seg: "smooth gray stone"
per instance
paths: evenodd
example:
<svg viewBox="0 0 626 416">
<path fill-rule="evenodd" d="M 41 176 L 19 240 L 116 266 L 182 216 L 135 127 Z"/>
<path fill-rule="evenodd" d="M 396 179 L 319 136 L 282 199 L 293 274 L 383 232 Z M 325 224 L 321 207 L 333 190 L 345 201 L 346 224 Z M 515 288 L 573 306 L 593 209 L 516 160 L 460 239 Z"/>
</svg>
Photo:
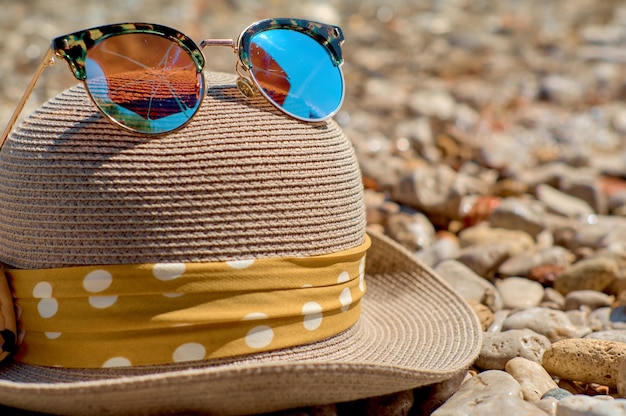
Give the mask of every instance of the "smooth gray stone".
<svg viewBox="0 0 626 416">
<path fill-rule="evenodd" d="M 573 394 L 567 390 L 566 390 L 562 388 L 554 388 L 552 389 L 547 391 L 541 398 L 543 399 L 549 397 L 556 398 L 554 399 L 561 400 L 568 397 L 573 396 Z"/>
<path fill-rule="evenodd" d="M 557 410 L 557 416 L 622 416 L 626 414 L 626 399 L 620 399 L 612 400 L 600 399 L 583 395 L 573 395 L 575 396 L 565 398 L 560 401 Z"/>
</svg>

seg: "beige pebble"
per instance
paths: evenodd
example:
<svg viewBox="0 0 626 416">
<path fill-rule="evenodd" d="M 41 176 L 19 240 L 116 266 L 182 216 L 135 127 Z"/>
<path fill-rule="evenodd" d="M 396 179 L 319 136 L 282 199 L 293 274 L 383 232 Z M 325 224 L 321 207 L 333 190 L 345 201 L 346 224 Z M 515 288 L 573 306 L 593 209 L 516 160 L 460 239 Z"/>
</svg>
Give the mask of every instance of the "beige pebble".
<svg viewBox="0 0 626 416">
<path fill-rule="evenodd" d="M 545 413 L 550 416 L 556 416 L 558 407 L 559 400 L 555 398 L 551 397 L 547 397 L 533 403 L 537 408 Z"/>
<path fill-rule="evenodd" d="M 515 256 L 525 252 L 529 251 L 534 247 L 535 243 L 533 239 L 528 233 L 518 230 L 511 230 L 500 228 L 494 228 L 490 227 L 485 223 L 470 228 L 464 229 L 459 235 L 461 247 L 467 247 L 482 244 L 498 244 L 509 247 L 509 256 Z"/>
<path fill-rule="evenodd" d="M 559 292 L 551 287 L 547 287 L 544 291 L 544 297 L 540 306 L 545 307 L 550 307 L 554 309 L 564 309 L 565 299 L 563 295 Z"/>
<path fill-rule="evenodd" d="M 483 342 L 479 356 L 475 363 L 476 366 L 485 370 L 501 370 L 505 369 L 506 363 L 510 360 L 516 357 L 522 357 L 535 362 L 541 363 L 544 352 L 550 346 L 550 342 L 546 337 L 528 329 L 522 329 L 520 330 L 510 330 L 496 333 L 486 332 L 483 335 Z"/>
<path fill-rule="evenodd" d="M 522 415 L 537 415 L 537 408 L 523 400 L 520 385 L 511 375 L 502 371 L 493 370 L 483 372 L 469 379 L 461 385 L 457 392 L 432 414 L 432 416 L 492 415 L 505 415 L 509 414 Z"/>
<path fill-rule="evenodd" d="M 504 309 L 520 309 L 538 306 L 544 297 L 544 287 L 539 283 L 525 278 L 515 277 L 508 278 L 496 281 L 496 287 L 499 291 L 502 298 Z"/>
<path fill-rule="evenodd" d="M 565 313 L 562 311 L 539 307 L 534 307 L 520 310 L 512 314 L 504 321 L 502 329 L 505 331 L 511 329 L 530 329 L 547 337 L 552 343 L 562 339 L 572 338 L 578 336 L 578 330 L 571 322 Z"/>
<path fill-rule="evenodd" d="M 557 416 L 615 416 L 625 415 L 626 411 L 626 400 L 621 399 L 615 400 L 609 396 L 600 396 L 575 395 L 563 399 L 559 403 L 557 412 Z"/>
<path fill-rule="evenodd" d="M 466 301 L 477 316 L 480 322 L 483 331 L 485 331 L 493 324 L 495 320 L 495 316 L 493 312 L 486 306 L 472 299 Z"/>
<path fill-rule="evenodd" d="M 590 258 L 592 259 L 582 260 L 572 265 L 565 271 L 556 277 L 554 284 L 554 288 L 564 295 L 577 290 L 587 290 L 602 291 L 610 285 L 616 280 L 619 273 L 618 265 L 614 260 L 607 258 Z"/>
<path fill-rule="evenodd" d="M 505 371 L 510 374 L 520 383 L 524 400 L 529 401 L 538 401 L 547 391 L 559 387 L 547 371 L 539 364 L 533 361 L 520 357 L 509 360 L 505 367 Z"/>
<path fill-rule="evenodd" d="M 622 359 L 618 365 L 617 374 L 617 387 L 618 395 L 623 398 L 626 398 L 626 359 Z"/>
<path fill-rule="evenodd" d="M 613 388 L 617 386 L 618 372 L 618 365 L 626 356 L 626 344 L 618 342 L 584 338 L 586 339 L 567 339 L 556 342 L 546 349 L 543 355 L 542 365 L 547 371 L 554 376 L 569 380 L 603 384 Z"/>
<path fill-rule="evenodd" d="M 603 307 L 611 306 L 615 299 L 614 297 L 601 292 L 590 290 L 578 290 L 568 293 L 565 297 L 565 302 L 564 306 L 565 310 L 573 310 L 578 309 L 582 306 L 586 306 L 593 310 Z"/>
</svg>

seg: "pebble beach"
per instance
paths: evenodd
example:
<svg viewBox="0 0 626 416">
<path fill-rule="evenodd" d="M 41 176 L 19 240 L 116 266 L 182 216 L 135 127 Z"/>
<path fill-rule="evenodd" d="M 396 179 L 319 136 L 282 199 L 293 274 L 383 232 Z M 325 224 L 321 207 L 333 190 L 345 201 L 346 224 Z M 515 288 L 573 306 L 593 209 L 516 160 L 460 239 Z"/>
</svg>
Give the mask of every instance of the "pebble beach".
<svg viewBox="0 0 626 416">
<path fill-rule="evenodd" d="M 626 416 L 626 4 L 619 0 L 449 0 L 243 1 L 86 1 L 0 0 L 0 125 L 3 129 L 50 41 L 55 36 L 95 25 L 125 21 L 156 22 L 177 28 L 194 39 L 235 37 L 252 22 L 269 17 L 285 16 L 306 18 L 340 25 L 345 32 L 344 71 L 347 87 L 344 105 L 335 118 L 353 144 L 363 175 L 368 227 L 377 228 L 413 252 L 417 258 L 436 271 L 466 299 L 481 322 L 484 333 L 480 355 L 472 367 L 443 383 L 382 397 L 280 412 L 280 416 L 393 415 L 552 415 Z M 46 100 L 76 83 L 62 61 L 45 72 L 25 109 L 22 118 Z M 208 70 L 231 72 L 236 61 L 230 50 L 222 47 L 208 59 Z"/>
</svg>

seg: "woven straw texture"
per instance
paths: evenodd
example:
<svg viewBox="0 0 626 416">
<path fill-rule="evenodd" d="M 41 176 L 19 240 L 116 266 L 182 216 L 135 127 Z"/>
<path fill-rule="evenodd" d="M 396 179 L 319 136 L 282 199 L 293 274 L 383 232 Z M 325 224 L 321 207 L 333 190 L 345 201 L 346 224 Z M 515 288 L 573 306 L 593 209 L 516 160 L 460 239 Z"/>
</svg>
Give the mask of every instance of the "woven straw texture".
<svg viewBox="0 0 626 416">
<path fill-rule="evenodd" d="M 68 90 L 48 102 L 24 122 L 9 138 L 0 155 L 0 261 L 17 268 L 44 268 L 88 264 L 118 264 L 177 261 L 219 261 L 247 258 L 325 254 L 356 246 L 363 240 L 364 214 L 360 173 L 350 142 L 334 122 L 311 124 L 296 121 L 277 111 L 261 97 L 246 102 L 234 85 L 235 78 L 224 74 L 209 74 L 207 95 L 198 114 L 187 126 L 173 134 L 156 138 L 133 135 L 113 126 L 98 113 L 81 85 Z"/>
<path fill-rule="evenodd" d="M 362 242 L 365 226 L 360 174 L 350 142 L 333 122 L 312 125 L 290 120 L 261 99 L 245 102 L 233 85 L 234 78 L 211 73 L 209 94 L 196 118 L 178 133 L 158 138 L 142 138 L 119 131 L 95 112 L 80 86 L 58 95 L 32 116 L 10 138 L 0 154 L 0 261 L 17 268 L 40 268 L 85 264 L 231 260 L 241 258 L 324 254 L 354 247 Z M 316 404 L 341 402 L 391 393 L 444 380 L 468 367 L 479 353 L 481 332 L 477 319 L 457 293 L 401 246 L 372 231 L 366 266 L 367 292 L 363 301 L 361 319 L 354 327 L 327 340 L 298 347 L 229 359 L 121 369 L 83 370 L 36 367 L 9 361 L 0 367 L 0 404 L 29 410 L 65 414 L 167 414 L 199 412 L 203 414 L 252 414 Z"/>
</svg>

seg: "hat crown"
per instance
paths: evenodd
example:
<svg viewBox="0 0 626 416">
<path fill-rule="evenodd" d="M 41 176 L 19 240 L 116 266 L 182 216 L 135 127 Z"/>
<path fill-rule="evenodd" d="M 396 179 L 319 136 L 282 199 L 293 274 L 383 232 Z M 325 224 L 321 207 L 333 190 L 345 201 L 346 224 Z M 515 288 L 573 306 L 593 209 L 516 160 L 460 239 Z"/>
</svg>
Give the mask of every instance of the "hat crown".
<svg viewBox="0 0 626 416">
<path fill-rule="evenodd" d="M 208 94 L 198 114 L 185 128 L 166 136 L 146 138 L 125 132 L 104 120 L 88 99 L 84 88 L 79 85 L 63 92 L 42 106 L 11 135 L 0 155 L 0 261 L 13 268 L 42 268 L 97 264 L 129 264 L 151 262 L 200 262 L 272 257 L 321 255 L 354 247 L 362 243 L 366 231 L 360 170 L 351 144 L 334 121 L 312 124 L 300 122 L 284 116 L 261 98 L 246 101 L 237 90 L 234 76 L 208 74 Z"/>
</svg>

